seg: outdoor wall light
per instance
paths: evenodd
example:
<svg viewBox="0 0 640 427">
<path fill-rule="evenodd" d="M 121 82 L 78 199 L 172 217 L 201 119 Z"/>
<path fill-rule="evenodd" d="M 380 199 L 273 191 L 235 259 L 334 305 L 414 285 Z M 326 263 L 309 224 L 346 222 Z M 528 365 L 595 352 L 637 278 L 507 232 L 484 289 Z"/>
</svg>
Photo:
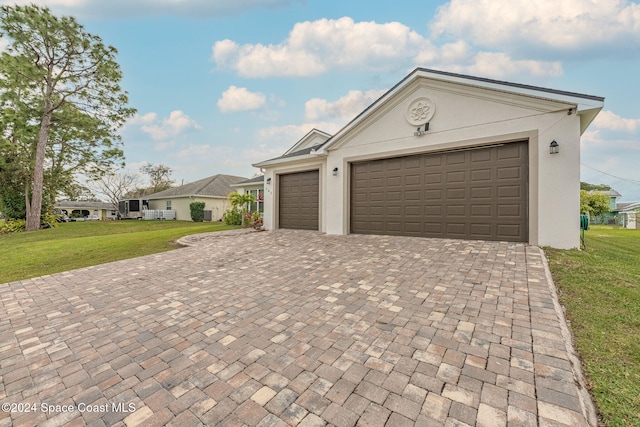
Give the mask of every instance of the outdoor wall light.
<svg viewBox="0 0 640 427">
<path fill-rule="evenodd" d="M 559 145 L 554 139 L 550 144 L 550 154 L 555 154 L 559 153 Z"/>
<path fill-rule="evenodd" d="M 335 167 L 333 170 L 333 176 L 337 176 L 338 172 L 338 167 Z"/>
<path fill-rule="evenodd" d="M 269 185 L 271 184 L 271 178 L 267 178 L 266 182 L 268 186 Z"/>
</svg>

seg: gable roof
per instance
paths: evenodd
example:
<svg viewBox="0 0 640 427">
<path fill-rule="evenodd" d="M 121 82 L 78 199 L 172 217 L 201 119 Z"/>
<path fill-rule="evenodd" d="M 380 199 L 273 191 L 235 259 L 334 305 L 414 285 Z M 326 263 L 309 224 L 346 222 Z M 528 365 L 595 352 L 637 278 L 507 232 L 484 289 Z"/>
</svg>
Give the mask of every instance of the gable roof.
<svg viewBox="0 0 640 427">
<path fill-rule="evenodd" d="M 319 130 L 314 128 L 309 132 L 297 142 L 288 150 L 284 153 L 283 157 L 289 154 L 303 150 L 311 147 L 320 145 L 328 140 L 332 136 L 325 132 Z"/>
<path fill-rule="evenodd" d="M 336 133 L 320 145 L 292 152 L 295 148 L 300 146 L 300 140 L 282 156 L 254 164 L 256 168 L 287 161 L 291 157 L 296 157 L 300 159 L 327 155 L 326 151 L 340 139 L 368 117 L 387 100 L 395 95 L 414 81 L 421 78 L 450 83 L 530 97 L 566 104 L 566 109 L 575 108 L 580 118 L 581 135 L 604 106 L 604 98 L 602 97 L 515 83 L 429 69 L 420 67 L 415 69 L 408 75 L 390 89 Z"/>
<path fill-rule="evenodd" d="M 604 97 L 583 94 L 503 81 L 435 70 L 418 67 L 384 94 L 335 134 L 320 147 L 319 154 L 330 147 L 341 137 L 371 114 L 379 105 L 399 92 L 416 79 L 423 78 L 504 92 L 564 103 L 575 106 L 577 113 L 581 115 L 581 135 L 604 106 Z"/>
<path fill-rule="evenodd" d="M 149 200 L 177 197 L 185 197 L 196 196 L 203 197 L 226 198 L 230 192 L 236 191 L 230 185 L 246 180 L 248 178 L 229 175 L 218 174 L 201 180 L 175 187 L 143 197 Z"/>
</svg>

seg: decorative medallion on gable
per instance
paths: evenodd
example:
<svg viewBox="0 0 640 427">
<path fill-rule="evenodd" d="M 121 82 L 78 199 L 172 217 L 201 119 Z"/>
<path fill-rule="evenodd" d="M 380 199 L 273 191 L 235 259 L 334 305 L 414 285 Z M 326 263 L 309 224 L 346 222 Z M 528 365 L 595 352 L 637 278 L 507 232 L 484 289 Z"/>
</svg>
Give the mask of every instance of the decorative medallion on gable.
<svg viewBox="0 0 640 427">
<path fill-rule="evenodd" d="M 429 122 L 435 113 L 435 103 L 430 99 L 426 97 L 420 97 L 412 101 L 407 108 L 406 114 L 405 116 L 408 123 L 414 126 L 419 126 Z"/>
</svg>

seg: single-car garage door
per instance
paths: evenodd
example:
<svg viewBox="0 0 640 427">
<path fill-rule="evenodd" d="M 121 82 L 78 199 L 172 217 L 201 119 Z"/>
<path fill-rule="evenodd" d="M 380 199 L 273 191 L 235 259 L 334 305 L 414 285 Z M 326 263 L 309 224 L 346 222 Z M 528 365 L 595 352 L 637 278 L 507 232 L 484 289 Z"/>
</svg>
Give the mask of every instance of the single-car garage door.
<svg viewBox="0 0 640 427">
<path fill-rule="evenodd" d="M 279 175 L 279 228 L 296 229 L 319 230 L 319 170 Z"/>
<path fill-rule="evenodd" d="M 397 235 L 527 242 L 528 238 L 528 153 L 527 140 L 494 146 L 353 163 L 351 167 L 351 233 Z"/>
</svg>

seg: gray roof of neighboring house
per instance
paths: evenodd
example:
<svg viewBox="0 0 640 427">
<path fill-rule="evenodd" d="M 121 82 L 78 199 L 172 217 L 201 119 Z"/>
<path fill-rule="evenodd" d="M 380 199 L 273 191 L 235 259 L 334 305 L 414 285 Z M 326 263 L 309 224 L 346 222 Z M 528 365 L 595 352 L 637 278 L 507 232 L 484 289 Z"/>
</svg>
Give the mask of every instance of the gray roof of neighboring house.
<svg viewBox="0 0 640 427">
<path fill-rule="evenodd" d="M 615 190 L 609 190 L 605 191 L 599 190 L 592 190 L 591 193 L 597 193 L 604 194 L 610 197 L 614 197 L 618 198 L 623 196 L 618 192 Z"/>
<path fill-rule="evenodd" d="M 231 185 L 248 179 L 243 177 L 219 174 L 201 180 L 175 187 L 156 193 L 143 197 L 148 200 L 181 197 L 187 197 L 191 196 L 206 197 L 226 198 L 228 194 L 235 191 Z"/>
<path fill-rule="evenodd" d="M 235 186 L 233 187 L 249 184 L 263 183 L 264 181 L 264 175 L 262 175 L 242 181 L 232 185 Z"/>
<path fill-rule="evenodd" d="M 617 203 L 616 206 L 616 210 L 619 211 L 632 211 L 639 210 L 640 208 L 640 202 L 631 202 L 629 203 Z"/>
<path fill-rule="evenodd" d="M 79 201 L 72 201 L 65 200 L 61 201 L 57 201 L 55 204 L 55 208 L 67 208 L 90 209 L 114 209 L 114 207 L 111 203 L 103 202 Z"/>
</svg>

